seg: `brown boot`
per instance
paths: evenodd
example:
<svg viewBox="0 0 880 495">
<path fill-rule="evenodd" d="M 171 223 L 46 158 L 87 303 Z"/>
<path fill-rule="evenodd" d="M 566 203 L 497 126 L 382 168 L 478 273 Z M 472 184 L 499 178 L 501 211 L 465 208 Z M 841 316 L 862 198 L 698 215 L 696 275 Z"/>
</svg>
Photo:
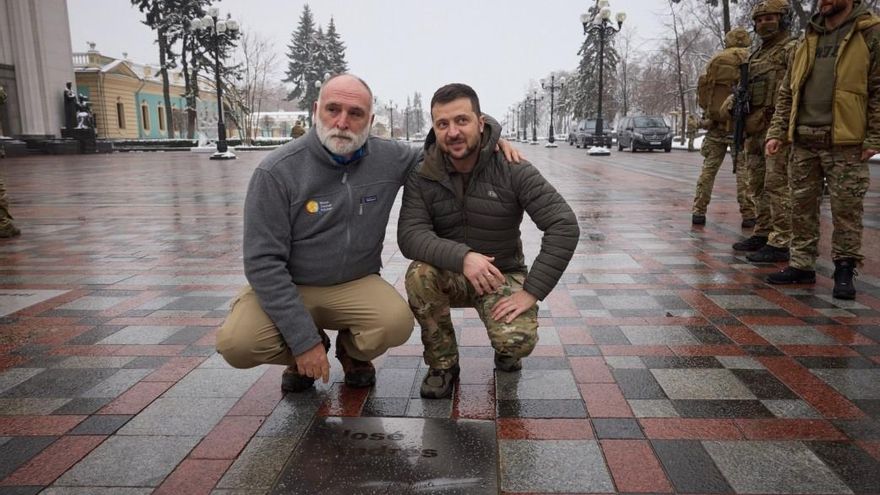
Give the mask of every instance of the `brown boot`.
<svg viewBox="0 0 880 495">
<path fill-rule="evenodd" d="M 355 388 L 364 388 L 374 386 L 376 372 L 374 367 L 370 361 L 361 361 L 353 358 L 347 353 L 340 337 L 344 329 L 337 334 L 336 343 L 336 356 L 342 365 L 345 376 L 344 381 L 347 386 Z"/>
<path fill-rule="evenodd" d="M 298 373 L 296 366 L 288 366 L 283 373 L 281 383 L 282 391 L 296 393 L 302 392 L 312 387 L 316 379 Z M 329 337 L 322 329 L 318 329 L 326 352 L 328 353 L 331 345 Z"/>
</svg>

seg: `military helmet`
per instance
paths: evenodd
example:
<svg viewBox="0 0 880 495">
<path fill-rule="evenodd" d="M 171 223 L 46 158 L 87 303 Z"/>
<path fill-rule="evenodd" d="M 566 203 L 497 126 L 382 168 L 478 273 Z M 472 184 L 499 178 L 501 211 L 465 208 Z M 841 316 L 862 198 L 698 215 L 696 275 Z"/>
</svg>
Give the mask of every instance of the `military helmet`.
<svg viewBox="0 0 880 495">
<path fill-rule="evenodd" d="M 747 30 L 740 27 L 732 28 L 728 33 L 725 34 L 725 48 L 739 47 L 746 48 L 750 46 L 750 38 Z"/>
<path fill-rule="evenodd" d="M 788 0 L 762 0 L 754 6 L 751 12 L 751 17 L 753 20 L 761 15 L 770 14 L 777 14 L 784 18 L 789 13 L 790 7 Z"/>
</svg>

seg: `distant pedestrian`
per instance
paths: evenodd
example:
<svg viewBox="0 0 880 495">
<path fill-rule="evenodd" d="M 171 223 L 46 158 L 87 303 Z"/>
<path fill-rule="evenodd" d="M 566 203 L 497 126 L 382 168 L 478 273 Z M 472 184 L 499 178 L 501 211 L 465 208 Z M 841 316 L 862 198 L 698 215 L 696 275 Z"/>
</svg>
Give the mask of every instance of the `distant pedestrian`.
<svg viewBox="0 0 880 495">
<path fill-rule="evenodd" d="M 688 115 L 687 122 L 687 126 L 686 135 L 688 142 L 688 151 L 691 152 L 695 150 L 694 146 L 694 142 L 699 126 L 699 119 L 692 113 Z"/>
<path fill-rule="evenodd" d="M 820 206 L 824 178 L 829 189 L 833 228 L 831 254 L 835 265 L 833 297 L 841 299 L 855 299 L 856 292 L 853 281 L 856 267 L 865 259 L 861 253 L 864 201 L 870 182 L 868 159 L 880 151 L 880 51 L 880 20 L 862 0 L 820 0 L 817 13 L 811 18 L 804 36 L 798 42 L 778 95 L 776 110 L 767 135 L 765 150 L 769 157 L 778 154 L 786 143 L 792 143 L 792 155 L 790 164 L 793 216 L 789 267 L 766 278 L 772 284 L 815 284 L 815 265 L 818 254 Z"/>
<path fill-rule="evenodd" d="M 292 127 L 290 136 L 294 139 L 298 138 L 305 134 L 305 129 L 301 121 L 297 121 L 293 127 Z"/>
</svg>

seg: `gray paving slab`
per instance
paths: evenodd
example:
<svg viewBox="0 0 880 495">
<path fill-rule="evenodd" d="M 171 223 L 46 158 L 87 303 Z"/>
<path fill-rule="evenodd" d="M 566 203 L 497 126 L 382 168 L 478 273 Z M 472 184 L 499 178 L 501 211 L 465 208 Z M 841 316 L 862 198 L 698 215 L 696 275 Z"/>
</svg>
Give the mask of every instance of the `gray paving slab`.
<svg viewBox="0 0 880 495">
<path fill-rule="evenodd" d="M 614 492 L 614 487 L 598 444 L 592 440 L 499 440 L 499 451 L 501 467 L 501 489 L 506 492 L 571 493 L 601 493 Z"/>
<path fill-rule="evenodd" d="M 261 366 L 245 370 L 235 369 L 195 369 L 189 373 L 166 392 L 162 397 L 240 397 L 264 374 L 269 370 L 268 366 Z"/>
<path fill-rule="evenodd" d="M 580 393 L 570 370 L 524 370 L 514 373 L 496 373 L 496 400 L 535 400 L 558 399 L 581 399 Z"/>
<path fill-rule="evenodd" d="M 44 368 L 11 368 L 0 373 L 0 394 L 22 383 L 39 374 L 45 370 Z"/>
<path fill-rule="evenodd" d="M 635 417 L 642 417 L 646 418 L 657 417 L 680 417 L 671 400 L 661 399 L 634 399 L 627 402 L 632 410 Z"/>
<path fill-rule="evenodd" d="M 271 488 L 273 483 L 278 476 L 297 444 L 297 439 L 290 437 L 254 437 L 217 484 L 218 489 L 241 489 L 260 490 L 264 493 Z"/>
<path fill-rule="evenodd" d="M 143 345 L 158 344 L 179 331 L 185 327 L 179 326 L 127 326 L 115 333 L 97 342 L 98 344 Z"/>
<path fill-rule="evenodd" d="M 752 330 L 772 344 L 779 345 L 835 345 L 839 344 L 834 338 L 829 336 L 810 326 L 776 326 L 754 325 Z"/>
<path fill-rule="evenodd" d="M 727 309 L 779 309 L 779 306 L 759 296 L 753 295 L 716 295 L 710 294 L 706 296 L 721 307 Z"/>
<path fill-rule="evenodd" d="M 63 487 L 51 486 L 39 493 L 42 495 L 148 495 L 154 491 L 152 488 L 141 488 L 119 487 L 105 488 L 92 486 L 87 488 L 71 487 Z"/>
<path fill-rule="evenodd" d="M 88 390 L 115 373 L 116 369 L 102 368 L 90 368 L 88 369 L 47 369 L 22 383 L 5 391 L 2 395 L 6 397 L 47 398 L 71 398 L 76 397 Z"/>
<path fill-rule="evenodd" d="M 670 399 L 756 399 L 749 389 L 733 375 L 732 371 L 725 369 L 707 369 L 652 369 L 651 372 Z"/>
<path fill-rule="evenodd" d="M 300 394 L 289 394 L 282 399 L 257 432 L 255 436 L 270 436 L 299 438 L 309 425 L 314 417 L 322 402 L 321 398 L 310 398 L 295 396 Z"/>
<path fill-rule="evenodd" d="M 754 441 L 702 441 L 703 445 L 727 480 L 737 493 L 788 494 L 849 494 L 853 492 L 806 446 L 800 442 Z"/>
<path fill-rule="evenodd" d="M 120 369 L 112 375 L 85 392 L 80 396 L 86 398 L 94 398 L 105 397 L 112 398 L 120 395 L 153 371 L 148 369 Z"/>
<path fill-rule="evenodd" d="M 118 435 L 173 435 L 202 436 L 207 434 L 222 418 L 235 403 L 237 399 L 227 398 L 159 398 L 128 422 L 123 428 L 119 430 Z"/>
<path fill-rule="evenodd" d="M 18 468 L 47 447 L 56 441 L 58 437 L 50 436 L 24 436 L 8 438 L 0 446 L 0 480 L 11 474 Z"/>
<path fill-rule="evenodd" d="M 797 399 L 773 400 L 761 400 L 762 404 L 777 417 L 782 418 L 818 419 L 822 418 L 821 414 L 804 401 Z"/>
<path fill-rule="evenodd" d="M 450 418 L 453 407 L 453 401 L 450 399 L 422 399 L 409 399 L 405 415 L 411 417 L 436 418 Z"/>
<path fill-rule="evenodd" d="M 850 399 L 880 399 L 880 369 L 811 369 L 810 371 L 846 397 Z"/>
<path fill-rule="evenodd" d="M 377 371 L 376 384 L 370 392 L 370 397 L 381 398 L 406 397 L 410 397 L 417 373 L 417 369 L 382 368 Z"/>
<path fill-rule="evenodd" d="M 71 356 L 65 358 L 61 361 L 51 367 L 58 368 L 122 368 L 133 361 L 136 358 L 133 356 Z"/>
<path fill-rule="evenodd" d="M 68 403 L 71 399 L 21 398 L 14 398 L 12 399 L 0 398 L 0 416 L 19 415 L 47 415 Z"/>
<path fill-rule="evenodd" d="M 106 310 L 124 301 L 125 297 L 111 297 L 89 296 L 85 296 L 59 306 L 54 309 L 67 310 Z"/>
<path fill-rule="evenodd" d="M 621 326 L 620 329 L 632 345 L 696 345 L 700 343 L 685 327 L 679 326 Z"/>
<path fill-rule="evenodd" d="M 200 440 L 199 436 L 180 436 L 111 436 L 56 481 L 55 485 L 62 486 L 115 487 L 157 487 L 161 482 Z"/>
</svg>

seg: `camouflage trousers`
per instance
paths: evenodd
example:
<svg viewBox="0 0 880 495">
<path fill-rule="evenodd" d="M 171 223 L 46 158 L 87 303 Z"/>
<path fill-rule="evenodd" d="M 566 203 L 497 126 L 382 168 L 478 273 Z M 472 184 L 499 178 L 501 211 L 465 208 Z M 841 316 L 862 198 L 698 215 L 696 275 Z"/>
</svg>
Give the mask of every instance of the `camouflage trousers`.
<svg viewBox="0 0 880 495">
<path fill-rule="evenodd" d="M 538 341 L 537 305 L 522 313 L 510 323 L 494 320 L 491 315 L 492 308 L 500 299 L 520 290 L 525 279 L 525 273 L 505 273 L 505 283 L 494 293 L 479 296 L 464 275 L 440 269 L 423 262 L 415 261 L 410 264 L 404 279 L 410 307 L 421 328 L 425 362 L 432 368 L 448 369 L 458 363 L 458 351 L 456 337 L 450 314 L 450 307 L 474 307 L 485 325 L 492 345 L 497 354 L 519 358 L 530 354 Z"/>
<path fill-rule="evenodd" d="M 862 240 L 864 201 L 870 182 L 869 163 L 861 161 L 861 146 L 839 146 L 828 149 L 820 149 L 803 146 L 796 143 L 792 146 L 790 166 L 792 197 L 792 231 L 790 266 L 813 271 L 818 253 L 820 210 L 824 178 L 828 185 L 833 226 L 832 243 L 832 259 L 855 258 L 860 265 L 864 258 L 860 253 Z"/>
<path fill-rule="evenodd" d="M 745 146 L 746 152 L 746 167 L 748 171 L 748 185 L 749 195 L 755 200 L 757 217 L 753 235 L 768 237 L 768 244 L 780 248 L 788 247 L 791 239 L 791 192 L 788 169 L 790 146 L 785 146 L 775 155 L 766 158 L 763 150 L 766 132 L 747 138 Z"/>
<path fill-rule="evenodd" d="M 705 215 L 710 201 L 715 179 L 726 155 L 730 140 L 725 132 L 717 129 L 713 129 L 708 131 L 704 138 L 700 151 L 704 159 L 702 170 L 696 186 L 696 191 L 692 209 L 692 214 Z M 737 183 L 737 199 L 742 219 L 755 218 L 755 207 L 753 199 L 747 193 L 747 168 L 741 165 L 745 162 L 742 153 L 738 158 L 736 179 Z"/>
<path fill-rule="evenodd" d="M 9 205 L 4 178 L 0 177 L 0 231 L 4 231 L 13 228 L 13 218 L 8 209 Z"/>
</svg>

